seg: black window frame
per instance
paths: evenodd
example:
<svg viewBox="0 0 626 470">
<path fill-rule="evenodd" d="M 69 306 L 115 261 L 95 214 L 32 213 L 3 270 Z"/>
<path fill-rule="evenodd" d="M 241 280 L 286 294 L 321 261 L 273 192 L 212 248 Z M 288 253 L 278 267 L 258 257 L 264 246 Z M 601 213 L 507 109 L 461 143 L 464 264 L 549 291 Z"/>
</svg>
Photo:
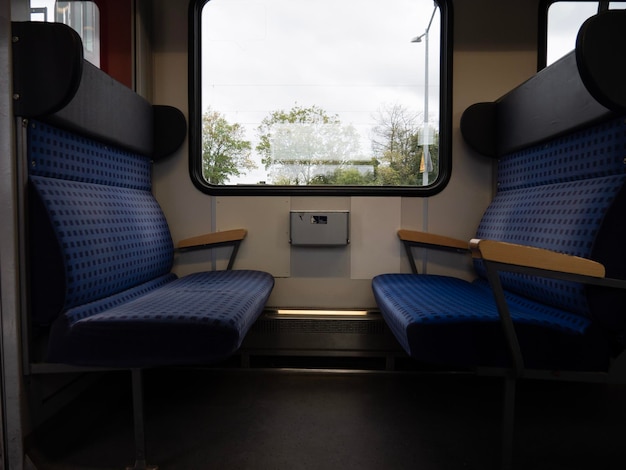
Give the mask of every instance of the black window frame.
<svg viewBox="0 0 626 470">
<path fill-rule="evenodd" d="M 189 13 L 189 54 L 188 63 L 189 85 L 188 89 L 189 101 L 189 170 L 191 179 L 196 188 L 207 194 L 217 196 L 375 196 L 427 197 L 434 195 L 442 191 L 450 180 L 452 168 L 452 50 L 453 43 L 452 0 L 433 0 L 439 8 L 441 17 L 440 58 L 439 172 L 435 181 L 427 186 L 323 186 L 309 185 L 305 186 L 249 185 L 210 185 L 202 175 L 201 143 L 202 145 L 201 100 L 201 9 L 211 0 L 190 0 Z"/>
</svg>

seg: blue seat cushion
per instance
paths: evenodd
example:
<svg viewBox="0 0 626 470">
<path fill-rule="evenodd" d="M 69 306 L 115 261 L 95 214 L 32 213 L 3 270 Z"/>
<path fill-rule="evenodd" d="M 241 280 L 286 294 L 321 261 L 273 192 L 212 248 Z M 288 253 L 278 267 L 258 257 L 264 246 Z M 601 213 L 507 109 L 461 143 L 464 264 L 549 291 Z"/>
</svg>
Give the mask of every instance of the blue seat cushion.
<svg viewBox="0 0 626 470">
<path fill-rule="evenodd" d="M 31 226 L 34 232 L 31 238 L 31 247 L 33 266 L 33 288 L 43 303 L 35 303 L 32 314 L 34 321 L 41 324 L 48 324 L 62 311 L 118 293 L 170 272 L 173 261 L 173 245 L 167 222 L 159 205 L 150 191 L 63 180 L 31 175 Z"/>
<path fill-rule="evenodd" d="M 485 281 L 470 282 L 457 278 L 432 275 L 398 274 L 384 274 L 375 277 L 372 282 L 373 292 L 384 319 L 401 345 L 411 357 L 426 362 L 457 366 L 505 367 L 510 365 L 510 358 L 492 291 Z M 507 292 L 506 297 L 517 332 L 526 367 L 534 368 L 568 370 L 607 370 L 609 356 L 607 342 L 602 333 L 589 319 L 530 300 Z"/>
<path fill-rule="evenodd" d="M 269 273 L 248 270 L 201 272 L 177 279 L 173 276 L 166 276 L 114 296 L 68 310 L 54 322 L 49 339 L 47 361 L 79 365 L 117 367 L 143 367 L 155 365 L 206 364 L 228 357 L 239 348 L 246 333 L 263 310 L 274 284 L 273 278 Z"/>
<path fill-rule="evenodd" d="M 503 156 L 498 162 L 497 193 L 484 214 L 477 230 L 476 237 L 532 246 L 595 260 L 605 265 L 607 277 L 626 279 L 626 252 L 623 248 L 623 241 L 626 237 L 626 225 L 622 221 L 626 208 L 626 166 L 623 161 L 626 147 L 626 121 L 622 115 L 607 120 Z M 500 273 L 504 289 L 545 304 L 590 318 L 620 338 L 626 330 L 626 319 L 623 313 L 626 306 L 626 292 L 585 286 L 569 282 L 514 273 Z M 476 276 L 486 278 L 481 260 L 475 259 Z"/>
</svg>

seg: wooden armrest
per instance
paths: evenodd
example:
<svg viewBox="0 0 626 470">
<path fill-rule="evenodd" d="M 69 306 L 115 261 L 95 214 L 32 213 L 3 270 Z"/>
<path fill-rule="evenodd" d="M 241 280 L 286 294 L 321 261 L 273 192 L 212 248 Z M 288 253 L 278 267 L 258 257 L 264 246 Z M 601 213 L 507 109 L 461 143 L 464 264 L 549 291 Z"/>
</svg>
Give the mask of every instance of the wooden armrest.
<svg viewBox="0 0 626 470">
<path fill-rule="evenodd" d="M 398 231 L 398 237 L 404 242 L 408 242 L 426 246 L 429 245 L 436 247 L 465 251 L 469 251 L 469 245 L 467 241 L 430 233 L 410 230 L 402 229 Z"/>
<path fill-rule="evenodd" d="M 495 262 L 565 273 L 601 278 L 605 278 L 605 269 L 602 264 L 588 259 L 564 254 L 544 249 L 490 240 L 472 239 L 469 244 L 473 257 Z"/>
<path fill-rule="evenodd" d="M 417 274 L 418 272 L 413 255 L 412 250 L 412 246 L 420 246 L 428 248 L 464 253 L 469 253 L 469 245 L 467 241 L 457 239 L 440 235 L 412 230 L 399 229 L 397 233 L 405 248 L 408 259 L 413 273 Z"/>
<path fill-rule="evenodd" d="M 212 246 L 229 243 L 239 242 L 245 238 L 247 234 L 247 229 L 235 229 L 220 232 L 216 232 L 193 237 L 179 241 L 177 248 L 181 250 L 199 248 Z"/>
</svg>

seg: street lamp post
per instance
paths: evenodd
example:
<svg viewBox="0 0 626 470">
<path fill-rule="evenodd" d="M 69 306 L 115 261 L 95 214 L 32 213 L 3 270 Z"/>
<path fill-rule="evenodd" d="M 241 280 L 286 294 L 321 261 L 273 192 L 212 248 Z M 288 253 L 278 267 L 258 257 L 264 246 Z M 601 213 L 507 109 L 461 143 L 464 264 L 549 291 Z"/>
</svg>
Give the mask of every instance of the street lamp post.
<svg viewBox="0 0 626 470">
<path fill-rule="evenodd" d="M 425 51 L 425 78 L 424 85 L 425 89 L 424 102 L 424 118 L 422 142 L 423 146 L 423 156 L 424 170 L 422 176 L 422 184 L 425 186 L 429 184 L 429 177 L 428 173 L 432 170 L 432 162 L 430 156 L 429 147 L 431 139 L 428 114 L 429 111 L 428 106 L 429 100 L 428 96 L 429 92 L 429 32 L 438 6 L 435 5 L 428 24 L 423 34 L 412 39 L 412 43 L 421 43 L 424 37 Z"/>
</svg>

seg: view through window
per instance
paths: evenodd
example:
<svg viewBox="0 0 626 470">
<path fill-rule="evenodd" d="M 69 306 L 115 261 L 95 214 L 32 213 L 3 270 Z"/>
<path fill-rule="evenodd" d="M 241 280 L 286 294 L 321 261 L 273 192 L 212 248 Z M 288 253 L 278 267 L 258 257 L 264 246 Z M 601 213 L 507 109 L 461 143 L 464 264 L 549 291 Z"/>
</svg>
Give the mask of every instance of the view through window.
<svg viewBox="0 0 626 470">
<path fill-rule="evenodd" d="M 577 34 L 584 21 L 598 12 L 599 1 L 556 1 L 549 6 L 548 15 L 547 56 L 547 65 L 549 65 L 573 50 L 575 47 Z M 609 9 L 626 9 L 626 2 L 609 2 Z"/>
<path fill-rule="evenodd" d="M 441 13 L 431 0 L 209 0 L 201 9 L 201 127 L 202 177 L 211 185 L 234 185 L 313 186 L 317 185 L 422 187 L 434 183 L 439 175 L 440 73 Z"/>
</svg>

